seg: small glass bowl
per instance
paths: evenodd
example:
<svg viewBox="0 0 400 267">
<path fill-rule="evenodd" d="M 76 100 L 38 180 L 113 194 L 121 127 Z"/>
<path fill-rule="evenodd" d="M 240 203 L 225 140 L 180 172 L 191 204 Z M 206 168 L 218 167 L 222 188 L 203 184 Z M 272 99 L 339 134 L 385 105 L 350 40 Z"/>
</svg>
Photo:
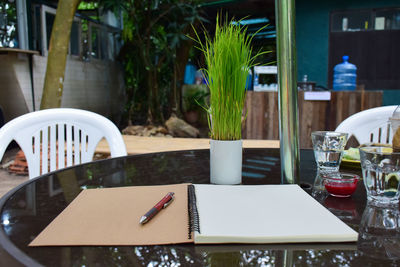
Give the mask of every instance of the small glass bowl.
<svg viewBox="0 0 400 267">
<path fill-rule="evenodd" d="M 330 195 L 337 197 L 350 197 L 355 191 L 357 187 L 357 183 L 359 179 L 359 176 L 354 174 L 346 173 L 338 173 L 334 172 L 336 173 L 328 173 L 323 175 L 323 183 L 326 189 Z"/>
</svg>

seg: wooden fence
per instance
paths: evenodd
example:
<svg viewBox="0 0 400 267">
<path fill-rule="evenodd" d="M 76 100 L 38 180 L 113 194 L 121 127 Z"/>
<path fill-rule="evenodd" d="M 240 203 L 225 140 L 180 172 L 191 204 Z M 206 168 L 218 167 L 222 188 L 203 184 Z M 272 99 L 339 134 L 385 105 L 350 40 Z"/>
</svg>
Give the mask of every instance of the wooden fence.
<svg viewBox="0 0 400 267">
<path fill-rule="evenodd" d="M 308 100 L 304 100 L 304 91 L 298 92 L 299 120 L 300 148 L 311 148 L 311 132 L 318 130 L 334 130 L 338 124 L 351 115 L 360 111 L 382 105 L 382 91 L 343 91 L 331 92 L 331 100 L 327 101 Z M 279 129 L 278 92 L 260 92 L 248 91 L 246 100 L 245 109 L 247 113 L 247 118 L 243 130 L 243 139 L 279 139 Z"/>
</svg>

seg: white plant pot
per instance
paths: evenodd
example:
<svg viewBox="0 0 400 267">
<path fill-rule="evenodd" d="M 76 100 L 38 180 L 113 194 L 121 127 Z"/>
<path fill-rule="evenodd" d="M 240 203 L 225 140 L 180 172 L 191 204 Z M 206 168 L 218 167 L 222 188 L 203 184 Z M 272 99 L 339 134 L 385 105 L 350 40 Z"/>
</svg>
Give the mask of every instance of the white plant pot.
<svg viewBox="0 0 400 267">
<path fill-rule="evenodd" d="M 242 181 L 242 140 L 228 141 L 212 140 L 211 138 L 210 143 L 210 182 L 213 184 L 223 184 L 227 185 L 236 184 L 240 184 Z"/>
</svg>

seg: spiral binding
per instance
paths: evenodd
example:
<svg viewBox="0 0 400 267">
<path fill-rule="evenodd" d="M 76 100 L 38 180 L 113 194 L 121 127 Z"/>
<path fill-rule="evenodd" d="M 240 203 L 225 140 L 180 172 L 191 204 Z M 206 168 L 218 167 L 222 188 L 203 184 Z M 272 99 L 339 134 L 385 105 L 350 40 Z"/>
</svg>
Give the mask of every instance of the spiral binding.
<svg viewBox="0 0 400 267">
<path fill-rule="evenodd" d="M 188 233 L 188 238 L 191 239 L 192 237 L 191 233 L 195 231 L 199 232 L 200 234 L 200 228 L 199 215 L 196 203 L 196 197 L 194 185 L 188 185 L 188 214 L 189 218 Z"/>
</svg>

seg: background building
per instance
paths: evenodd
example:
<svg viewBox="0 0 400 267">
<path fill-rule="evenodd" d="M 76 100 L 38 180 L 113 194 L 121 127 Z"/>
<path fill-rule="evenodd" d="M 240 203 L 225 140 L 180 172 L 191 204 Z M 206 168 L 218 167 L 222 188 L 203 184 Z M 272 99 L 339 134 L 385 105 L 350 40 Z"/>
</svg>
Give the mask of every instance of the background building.
<svg viewBox="0 0 400 267">
<path fill-rule="evenodd" d="M 112 13 L 100 14 L 96 3 L 86 3 L 82 2 L 73 22 L 66 68 L 63 94 L 61 106 L 65 107 L 80 108 L 97 112 L 118 121 L 123 111 L 124 95 L 124 83 L 122 66 L 115 59 L 120 49 L 120 34 L 122 27 L 121 19 L 116 18 Z M 39 109 L 40 105 L 47 62 L 48 48 L 53 24 L 55 17 L 57 1 L 33 1 L 18 0 L 0 2 L 0 104 L 6 122 L 22 114 Z"/>
</svg>

